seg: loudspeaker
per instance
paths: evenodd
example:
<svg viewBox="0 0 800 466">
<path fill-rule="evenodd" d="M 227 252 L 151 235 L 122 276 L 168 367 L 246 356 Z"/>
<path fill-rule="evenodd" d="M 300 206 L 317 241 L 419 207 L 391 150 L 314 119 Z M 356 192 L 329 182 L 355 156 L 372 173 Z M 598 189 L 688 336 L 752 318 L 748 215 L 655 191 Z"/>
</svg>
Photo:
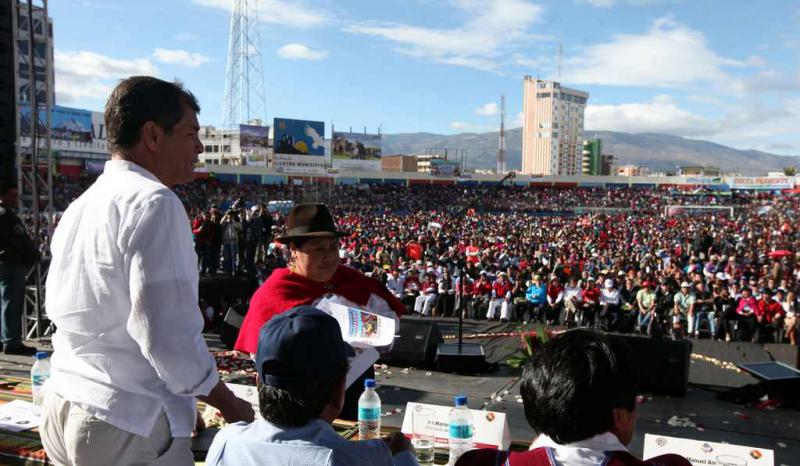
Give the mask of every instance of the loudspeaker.
<svg viewBox="0 0 800 466">
<path fill-rule="evenodd" d="M 648 393 L 677 396 L 684 396 L 688 389 L 690 357 L 692 350 L 692 343 L 688 340 L 675 340 L 657 339 L 628 335 L 619 335 L 627 342 L 633 351 L 634 360 L 638 367 L 640 376 L 639 391 Z"/>
<path fill-rule="evenodd" d="M 220 326 L 219 331 L 220 340 L 228 349 L 232 349 L 238 337 L 239 331 L 243 323 L 244 318 L 247 312 L 247 307 L 244 305 L 234 305 L 229 307 L 224 318 L 223 322 Z"/>
<path fill-rule="evenodd" d="M 407 366 L 420 368 L 433 366 L 436 355 L 437 347 L 444 340 L 435 322 L 423 320 L 413 320 L 405 319 L 400 321 L 399 331 L 392 350 L 380 359 L 387 364 Z"/>
<path fill-rule="evenodd" d="M 14 57 L 13 55 L 15 38 L 13 29 L 12 16 L 14 10 L 13 5 L 17 0 L 0 0 L 0 180 L 12 180 L 16 178 L 15 171 L 15 140 L 16 136 L 15 83 Z"/>
<path fill-rule="evenodd" d="M 443 372 L 467 374 L 472 374 L 482 372 L 488 368 L 486 362 L 484 349 L 481 344 L 469 343 L 464 343 L 460 345 L 457 343 L 442 343 L 438 345 L 436 360 L 437 369 Z"/>
</svg>

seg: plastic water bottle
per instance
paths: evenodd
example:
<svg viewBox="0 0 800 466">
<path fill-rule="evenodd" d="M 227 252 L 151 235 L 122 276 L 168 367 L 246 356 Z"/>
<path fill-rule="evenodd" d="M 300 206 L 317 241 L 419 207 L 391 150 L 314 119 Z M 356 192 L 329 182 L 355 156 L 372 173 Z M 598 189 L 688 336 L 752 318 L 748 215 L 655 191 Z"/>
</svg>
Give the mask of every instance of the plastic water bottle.
<svg viewBox="0 0 800 466">
<path fill-rule="evenodd" d="M 33 403 L 40 406 L 42 404 L 44 395 L 44 385 L 50 374 L 50 365 L 48 352 L 40 352 L 35 353 L 35 361 L 31 369 L 31 383 L 33 399 Z"/>
<path fill-rule="evenodd" d="M 467 405 L 467 397 L 463 395 L 454 396 L 455 406 L 451 413 L 449 427 L 449 458 L 448 465 L 453 466 L 461 455 L 469 450 L 473 449 L 473 438 L 474 432 L 472 415 Z"/>
<path fill-rule="evenodd" d="M 380 437 L 381 419 L 380 420 L 381 408 L 381 401 L 375 390 L 375 379 L 365 379 L 364 384 L 365 389 L 358 401 L 358 418 L 359 440 L 375 439 Z"/>
</svg>

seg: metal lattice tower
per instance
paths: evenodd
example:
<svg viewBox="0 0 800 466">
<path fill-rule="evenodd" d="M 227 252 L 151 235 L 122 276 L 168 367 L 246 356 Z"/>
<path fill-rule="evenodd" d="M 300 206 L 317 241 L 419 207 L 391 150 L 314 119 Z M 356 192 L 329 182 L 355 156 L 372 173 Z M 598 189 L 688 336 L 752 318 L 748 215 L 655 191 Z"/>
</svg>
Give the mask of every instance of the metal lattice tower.
<svg viewBox="0 0 800 466">
<path fill-rule="evenodd" d="M 51 148 L 51 110 L 54 103 L 54 79 L 52 23 L 48 16 L 48 0 L 12 0 L 15 8 L 12 25 L 16 39 L 13 45 L 16 78 L 15 95 L 17 104 L 16 169 L 19 192 L 19 217 L 30 216 L 29 233 L 42 253 L 43 261 L 34 266 L 27 276 L 23 324 L 27 338 L 42 338 L 49 333 L 45 327 L 46 316 L 44 306 L 45 282 L 49 257 L 49 241 L 52 236 L 54 219 L 53 188 L 54 159 Z M 27 110 L 27 122 L 23 121 L 22 108 Z"/>
<path fill-rule="evenodd" d="M 501 94 L 501 110 L 500 114 L 501 118 L 499 137 L 499 144 L 497 156 L 497 174 L 505 174 L 507 170 L 506 161 L 505 136 L 504 124 L 505 126 L 505 96 Z"/>
<path fill-rule="evenodd" d="M 266 105 L 264 79 L 262 68 L 262 60 L 260 35 L 258 23 L 258 0 L 233 0 L 230 24 L 226 73 L 226 83 L 223 107 L 223 127 L 231 128 L 254 119 L 266 120 Z"/>
</svg>

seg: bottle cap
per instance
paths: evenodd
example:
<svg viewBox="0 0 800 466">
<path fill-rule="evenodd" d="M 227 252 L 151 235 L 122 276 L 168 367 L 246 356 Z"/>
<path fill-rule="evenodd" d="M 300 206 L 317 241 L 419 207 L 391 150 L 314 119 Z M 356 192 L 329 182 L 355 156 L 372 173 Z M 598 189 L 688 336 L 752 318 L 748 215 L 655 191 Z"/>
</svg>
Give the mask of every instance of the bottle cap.
<svg viewBox="0 0 800 466">
<path fill-rule="evenodd" d="M 376 384 L 374 379 L 369 379 L 369 378 L 364 380 L 364 387 L 367 388 L 375 388 Z"/>
<path fill-rule="evenodd" d="M 50 355 L 46 352 L 42 351 L 37 351 L 34 357 L 37 360 L 47 359 L 49 356 Z"/>
<path fill-rule="evenodd" d="M 456 395 L 455 397 L 454 395 L 455 406 L 466 406 L 467 404 L 467 396 L 465 395 Z"/>
</svg>

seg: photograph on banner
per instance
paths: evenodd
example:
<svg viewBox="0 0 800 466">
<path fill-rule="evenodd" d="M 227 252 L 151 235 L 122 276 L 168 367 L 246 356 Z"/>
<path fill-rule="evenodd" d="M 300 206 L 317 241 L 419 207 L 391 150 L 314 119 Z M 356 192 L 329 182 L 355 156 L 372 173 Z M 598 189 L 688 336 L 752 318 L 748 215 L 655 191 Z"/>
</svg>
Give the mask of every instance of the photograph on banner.
<svg viewBox="0 0 800 466">
<path fill-rule="evenodd" d="M 334 159 L 365 160 L 380 160 L 381 154 L 381 134 L 354 133 L 350 132 L 334 132 L 332 138 L 332 154 Z"/>
<path fill-rule="evenodd" d="M 248 151 L 266 150 L 269 146 L 269 126 L 239 125 L 240 139 L 240 148 L 243 152 Z"/>
<path fill-rule="evenodd" d="M 91 142 L 93 138 L 92 117 L 92 112 L 86 110 L 57 106 L 53 106 L 50 114 L 51 124 L 51 137 L 55 139 L 60 139 L 81 142 Z M 21 119 L 20 134 L 24 136 L 30 136 L 32 128 L 30 107 L 25 105 L 20 105 L 20 111 Z M 40 108 L 38 115 L 38 133 L 43 136 L 46 135 L 46 121 L 47 117 L 44 109 Z"/>
<path fill-rule="evenodd" d="M 274 154 L 281 154 L 294 155 L 317 156 L 324 157 L 325 153 L 324 128 L 324 122 L 281 118 L 274 118 Z"/>
<path fill-rule="evenodd" d="M 440 159 L 431 159 L 430 164 L 431 174 L 435 176 L 452 176 L 456 177 L 460 176 L 460 163 L 457 161 L 451 161 Z"/>
</svg>

